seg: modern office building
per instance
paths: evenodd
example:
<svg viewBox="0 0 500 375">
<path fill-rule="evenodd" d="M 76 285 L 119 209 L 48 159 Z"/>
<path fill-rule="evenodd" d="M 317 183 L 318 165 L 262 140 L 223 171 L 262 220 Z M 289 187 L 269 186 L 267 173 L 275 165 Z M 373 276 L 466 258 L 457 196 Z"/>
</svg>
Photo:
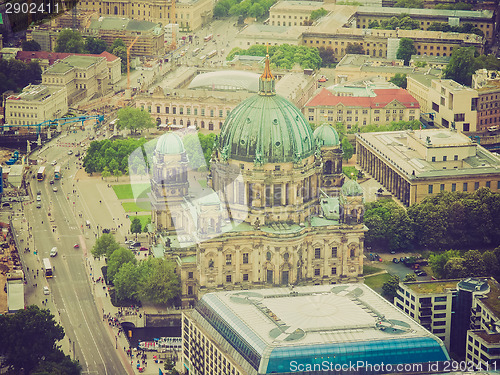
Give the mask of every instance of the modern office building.
<svg viewBox="0 0 500 375">
<path fill-rule="evenodd" d="M 472 192 L 482 187 L 486 187 L 496 192 L 500 190 L 500 157 L 488 151 L 467 136 L 453 129 L 425 129 L 423 130 L 368 133 L 357 133 L 356 138 L 357 145 L 356 149 L 358 165 L 378 181 L 390 192 L 406 206 L 422 201 L 425 197 L 437 194 L 442 191 L 451 191 Z"/>
<path fill-rule="evenodd" d="M 451 322 L 454 304 L 457 294 L 457 284 L 461 279 L 454 280 L 442 280 L 419 282 L 401 282 L 398 289 L 394 304 L 399 308 L 429 331 L 439 337 L 444 343 L 449 352 L 450 348 Z"/>
<path fill-rule="evenodd" d="M 411 371 L 422 372 L 428 361 L 447 361 L 449 357 L 442 341 L 365 285 L 350 284 L 276 288 L 245 291 L 217 292 L 204 295 L 194 310 L 183 312 L 182 324 L 183 346 L 182 362 L 191 375 L 227 374 L 238 375 L 311 373 L 348 374 L 350 364 L 354 365 L 354 373 L 374 373 L 376 366 L 384 363 L 386 368 L 378 373 Z"/>
</svg>

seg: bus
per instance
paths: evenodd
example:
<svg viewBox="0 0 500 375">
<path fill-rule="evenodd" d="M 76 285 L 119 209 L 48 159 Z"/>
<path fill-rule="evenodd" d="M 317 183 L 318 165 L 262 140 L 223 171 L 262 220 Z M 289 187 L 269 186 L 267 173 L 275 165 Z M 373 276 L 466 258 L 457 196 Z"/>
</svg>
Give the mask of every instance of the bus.
<svg viewBox="0 0 500 375">
<path fill-rule="evenodd" d="M 55 180 L 59 180 L 61 177 L 61 169 L 60 165 L 56 165 L 58 166 L 55 166 L 54 174 L 54 178 Z"/>
<path fill-rule="evenodd" d="M 47 258 L 43 258 L 43 264 L 45 276 L 47 278 L 51 278 L 52 276 L 52 267 L 49 259 Z"/>
<path fill-rule="evenodd" d="M 208 41 L 212 40 L 213 36 L 213 34 L 211 34 L 205 37 L 204 38 L 204 42 L 208 42 Z"/>
<path fill-rule="evenodd" d="M 195 48 L 197 49 L 193 50 L 192 55 L 193 57 L 199 54 L 201 50 L 200 48 Z"/>
<path fill-rule="evenodd" d="M 203 63 L 204 63 L 206 59 L 206 55 L 203 55 L 199 57 L 200 62 Z"/>
<path fill-rule="evenodd" d="M 39 181 L 43 181 L 45 176 L 45 167 L 43 166 L 41 167 L 40 167 L 37 173 L 37 180 Z"/>
<path fill-rule="evenodd" d="M 207 57 L 208 59 L 213 57 L 217 55 L 217 50 L 212 50 L 211 52 L 207 54 Z"/>
</svg>

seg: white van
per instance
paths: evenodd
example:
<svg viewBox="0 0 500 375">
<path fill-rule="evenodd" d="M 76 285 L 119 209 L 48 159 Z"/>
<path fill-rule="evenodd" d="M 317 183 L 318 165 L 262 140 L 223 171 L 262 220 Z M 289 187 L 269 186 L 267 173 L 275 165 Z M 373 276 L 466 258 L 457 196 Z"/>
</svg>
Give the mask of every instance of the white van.
<svg viewBox="0 0 500 375">
<path fill-rule="evenodd" d="M 53 247 L 50 252 L 50 257 L 55 257 L 57 254 L 57 248 L 55 247 Z"/>
<path fill-rule="evenodd" d="M 91 224 L 89 220 L 86 220 L 86 225 L 89 229 L 91 226 Z"/>
</svg>

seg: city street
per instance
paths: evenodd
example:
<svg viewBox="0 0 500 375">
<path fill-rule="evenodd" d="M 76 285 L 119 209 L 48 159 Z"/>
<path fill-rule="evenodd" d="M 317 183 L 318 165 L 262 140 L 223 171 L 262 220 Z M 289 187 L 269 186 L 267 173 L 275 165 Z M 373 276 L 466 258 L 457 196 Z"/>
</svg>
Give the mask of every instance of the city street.
<svg viewBox="0 0 500 375">
<path fill-rule="evenodd" d="M 14 223 L 17 234 L 30 245 L 30 249 L 36 249 L 37 254 L 20 252 L 25 266 L 31 268 L 27 275 L 27 303 L 44 307 L 46 297 L 47 306 L 61 323 L 65 329 L 67 337 L 63 343 L 63 349 L 73 357 L 75 353 L 86 374 L 120 374 L 133 373 L 129 365 L 125 370 L 120 354 L 125 361 L 125 354 L 116 350 L 118 342 L 110 328 L 107 334 L 103 322 L 104 290 L 96 290 L 96 285 L 92 282 L 93 264 L 89 252 L 95 240 L 95 234 L 88 229 L 82 234 L 82 219 L 78 216 L 80 211 L 84 211 L 86 221 L 90 214 L 108 219 L 104 214 L 109 214 L 106 208 L 92 207 L 93 201 L 83 202 L 78 193 L 78 183 L 73 187 L 73 180 L 78 169 L 78 159 L 74 154 L 82 148 L 72 145 L 82 141 L 89 133 L 79 132 L 75 134 L 64 135 L 44 146 L 38 157 L 46 167 L 46 178 L 40 182 L 35 179 L 30 179 L 32 201 L 24 206 L 24 216 L 15 218 Z M 43 277 L 41 265 L 43 258 L 48 258 L 50 250 L 56 246 L 58 250 L 57 256 L 50 258 L 54 273 L 54 277 L 48 280 Z M 54 168 L 52 160 L 61 166 L 62 178 L 50 184 L 54 177 Z M 37 208 L 33 201 L 40 190 L 42 208 Z M 42 295 L 42 288 L 47 285 L 50 291 L 49 295 Z M 26 238 L 28 227 L 32 227 L 32 239 Z M 36 174 L 37 165 L 31 169 Z M 74 244 L 79 244 L 80 248 L 74 248 Z M 73 151 L 73 155 L 68 155 L 69 150 Z M 40 271 L 37 276 L 35 269 Z"/>
</svg>

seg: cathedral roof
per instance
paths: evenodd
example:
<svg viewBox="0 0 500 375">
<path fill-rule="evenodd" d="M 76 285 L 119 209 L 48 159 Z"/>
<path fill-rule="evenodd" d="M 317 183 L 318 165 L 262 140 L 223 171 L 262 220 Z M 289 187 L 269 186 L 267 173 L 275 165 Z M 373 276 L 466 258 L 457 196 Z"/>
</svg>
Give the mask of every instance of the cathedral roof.
<svg viewBox="0 0 500 375">
<path fill-rule="evenodd" d="M 319 146 L 337 146 L 341 143 L 337 132 L 331 125 L 327 124 L 323 124 L 316 129 L 313 134 L 315 139 L 319 144 Z"/>
<path fill-rule="evenodd" d="M 185 152 L 184 146 L 182 141 L 180 137 L 176 134 L 171 132 L 167 132 L 160 137 L 156 145 L 155 151 L 161 154 L 180 154 Z"/>
<path fill-rule="evenodd" d="M 343 195 L 346 196 L 361 196 L 363 195 L 363 191 L 360 185 L 356 181 L 349 179 L 347 179 L 347 180 L 343 185 L 341 189 Z"/>
<path fill-rule="evenodd" d="M 266 68 L 259 81 L 259 94 L 251 97 L 239 104 L 228 116 L 221 130 L 218 147 L 223 158 L 263 163 L 277 163 L 299 161 L 313 154 L 314 150 L 314 138 L 309 124 L 298 108 L 288 100 L 275 94 L 275 79 L 270 71 L 268 59 L 266 62 Z"/>
</svg>

